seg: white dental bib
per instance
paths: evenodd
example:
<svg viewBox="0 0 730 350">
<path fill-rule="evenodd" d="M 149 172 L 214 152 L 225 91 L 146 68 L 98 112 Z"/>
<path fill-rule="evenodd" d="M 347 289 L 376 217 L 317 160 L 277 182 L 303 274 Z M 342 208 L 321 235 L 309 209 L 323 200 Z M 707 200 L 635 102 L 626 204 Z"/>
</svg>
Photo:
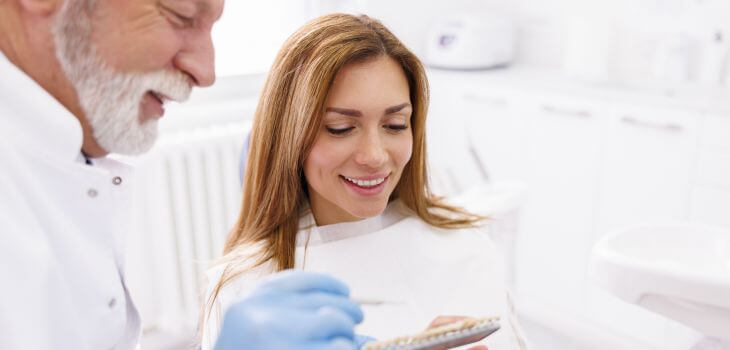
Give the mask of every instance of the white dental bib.
<svg viewBox="0 0 730 350">
<path fill-rule="evenodd" d="M 482 341 L 491 350 L 525 349 L 524 341 L 519 331 L 504 280 L 503 265 L 500 256 L 485 231 L 479 228 L 448 230 L 433 227 L 408 212 L 398 200 L 388 205 L 383 214 L 364 220 L 317 227 L 311 214 L 305 215 L 300 222 L 295 261 L 296 268 L 330 274 L 349 285 L 353 299 L 368 301 L 362 305 L 366 320 L 356 328 L 357 333 L 383 339 L 420 332 L 426 328 L 433 319 L 440 315 L 454 315 L 480 317 L 498 316 L 502 318 L 500 330 Z M 218 312 L 234 301 L 250 292 L 271 267 L 263 266 L 244 274 L 223 288 Z M 220 325 L 206 326 L 206 332 L 213 328 L 216 332 Z M 208 323 L 216 323 L 220 316 L 209 318 Z"/>
</svg>

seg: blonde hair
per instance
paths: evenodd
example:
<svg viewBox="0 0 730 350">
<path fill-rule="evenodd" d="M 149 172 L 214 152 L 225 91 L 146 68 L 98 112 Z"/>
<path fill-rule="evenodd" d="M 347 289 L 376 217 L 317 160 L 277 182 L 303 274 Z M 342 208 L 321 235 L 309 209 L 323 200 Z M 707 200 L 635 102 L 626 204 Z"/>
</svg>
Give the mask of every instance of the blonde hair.
<svg viewBox="0 0 730 350">
<path fill-rule="evenodd" d="M 249 155 L 245 170 L 242 208 L 237 224 L 226 240 L 222 262 L 227 265 L 208 302 L 210 307 L 224 285 L 252 267 L 248 260 L 251 245 L 256 245 L 262 248 L 253 267 L 272 261 L 278 271 L 294 267 L 294 257 L 299 220 L 308 203 L 307 185 L 303 173 L 303 165 L 320 129 L 328 92 L 339 70 L 347 64 L 369 60 L 385 55 L 395 60 L 402 68 L 409 84 L 412 109 L 411 123 L 413 138 L 412 157 L 405 167 L 391 198 L 396 198 L 427 223 L 442 228 L 458 228 L 471 226 L 483 218 L 443 203 L 430 192 L 427 174 L 425 128 L 428 103 L 428 83 L 422 63 L 387 29 L 378 21 L 363 15 L 333 14 L 317 18 L 306 24 L 290 37 L 279 52 L 270 71 L 254 117 Z"/>
</svg>

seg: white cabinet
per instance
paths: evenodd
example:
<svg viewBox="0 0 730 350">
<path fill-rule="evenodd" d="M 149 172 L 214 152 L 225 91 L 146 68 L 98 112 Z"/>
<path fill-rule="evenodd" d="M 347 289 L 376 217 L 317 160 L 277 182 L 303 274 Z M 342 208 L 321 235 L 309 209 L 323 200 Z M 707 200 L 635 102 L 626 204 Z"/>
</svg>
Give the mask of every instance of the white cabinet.
<svg viewBox="0 0 730 350">
<path fill-rule="evenodd" d="M 648 348 L 677 348 L 672 342 L 691 331 L 686 327 L 616 298 L 598 288 L 588 278 L 587 269 L 594 242 L 613 230 L 648 221 L 687 220 L 730 227 L 730 115 L 710 115 L 668 106 L 659 98 L 639 105 L 635 96 L 624 95 L 598 87 L 582 90 L 556 89 L 549 93 L 545 83 L 542 89 L 525 80 L 504 84 L 500 81 L 492 81 L 485 75 L 484 80 L 452 81 L 451 89 L 435 89 L 433 109 L 442 116 L 436 124 L 430 124 L 432 136 L 449 135 L 459 147 L 442 144 L 435 152 L 442 162 L 452 164 L 447 177 L 465 179 L 483 177 L 493 181 L 520 180 L 528 185 L 527 198 L 522 208 L 516 247 L 516 300 L 548 304 L 566 312 L 580 315 L 623 337 L 640 341 Z M 465 123 L 467 130 L 455 130 L 453 124 Z M 462 170 L 458 164 L 472 162 Z M 469 152 L 454 152 L 467 148 Z"/>
<path fill-rule="evenodd" d="M 598 191 L 597 217 L 595 235 L 596 240 L 616 229 L 648 221 L 670 221 L 687 219 L 689 215 L 690 192 L 698 137 L 698 121 L 702 118 L 699 114 L 659 108 L 621 106 L 614 110 L 605 134 Z M 591 318 L 629 337 L 640 339 L 660 348 L 666 348 L 672 344 L 659 344 L 657 339 L 670 339 L 668 335 L 686 332 L 685 327 L 672 322 L 635 305 L 624 302 L 595 286 L 588 284 L 588 313 Z"/>
<path fill-rule="evenodd" d="M 701 143 L 703 150 L 714 151 L 724 153 L 730 153 L 730 114 L 723 115 L 711 114 L 706 116 L 703 121 Z"/>
<path fill-rule="evenodd" d="M 691 194 L 690 219 L 695 222 L 721 226 L 730 229 L 730 116 L 716 115 L 708 115 L 703 121 L 700 148 L 697 159 L 695 182 Z"/>
<path fill-rule="evenodd" d="M 616 109 L 606 133 L 600 177 L 597 227 L 597 239 L 614 229 L 636 223 L 654 220 L 679 220 L 688 218 L 691 176 L 697 147 L 698 122 L 702 115 L 667 109 L 624 106 Z"/>
<path fill-rule="evenodd" d="M 536 299 L 576 311 L 582 311 L 585 297 L 586 268 L 588 259 L 587 247 L 591 244 L 594 215 L 595 193 L 602 124 L 605 119 L 604 106 L 600 103 L 584 99 L 572 99 L 557 95 L 547 96 L 533 97 L 533 108 L 526 126 L 526 136 L 529 141 L 526 156 L 528 165 L 525 176 L 528 184 L 528 198 L 523 209 L 517 256 L 518 263 L 517 292 L 523 298 Z"/>
<path fill-rule="evenodd" d="M 479 160 L 484 173 L 490 181 L 498 182 L 516 180 L 525 180 L 527 165 L 526 153 L 528 140 L 527 127 L 527 118 L 530 104 L 524 94 L 502 88 L 503 89 L 481 89 L 467 92 L 462 95 L 459 105 L 464 106 L 464 114 L 466 118 L 467 138 L 474 154 Z"/>
<path fill-rule="evenodd" d="M 699 185 L 693 187 L 691 198 L 691 206 L 690 219 L 695 222 L 724 227 L 730 230 L 730 188 L 719 188 L 715 186 Z"/>
<path fill-rule="evenodd" d="M 462 91 L 450 88 L 455 82 L 445 79 L 433 79 L 431 86 L 431 98 L 427 123 L 427 153 L 432 190 L 437 194 L 450 196 L 459 194 L 473 185 L 484 182 L 488 176 L 479 160 L 467 135 L 467 121 L 470 115 L 475 112 L 474 108 L 462 102 Z"/>
</svg>

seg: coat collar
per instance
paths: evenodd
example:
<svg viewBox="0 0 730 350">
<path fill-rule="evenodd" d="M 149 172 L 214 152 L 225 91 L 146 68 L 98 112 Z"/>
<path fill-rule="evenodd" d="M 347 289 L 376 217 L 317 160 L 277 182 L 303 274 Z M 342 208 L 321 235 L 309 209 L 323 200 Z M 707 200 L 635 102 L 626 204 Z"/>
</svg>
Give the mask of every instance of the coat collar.
<svg viewBox="0 0 730 350">
<path fill-rule="evenodd" d="M 8 132 L 8 137 L 16 137 L 18 142 L 34 152 L 39 152 L 62 161 L 76 162 L 81 151 L 83 136 L 81 125 L 77 118 L 50 94 L 35 81 L 7 59 L 4 54 L 0 51 L 0 110 L 3 115 L 0 121 Z"/>
</svg>

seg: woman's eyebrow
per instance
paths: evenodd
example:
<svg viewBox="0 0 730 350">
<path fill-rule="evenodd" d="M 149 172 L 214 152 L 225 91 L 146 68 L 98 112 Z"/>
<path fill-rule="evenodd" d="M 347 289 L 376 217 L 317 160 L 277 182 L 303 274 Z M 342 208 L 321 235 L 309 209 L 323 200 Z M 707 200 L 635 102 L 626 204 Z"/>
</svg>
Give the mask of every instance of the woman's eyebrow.
<svg viewBox="0 0 730 350">
<path fill-rule="evenodd" d="M 396 113 L 402 110 L 407 107 L 410 107 L 410 103 L 404 103 L 402 104 L 390 107 L 385 110 L 385 114 L 391 114 Z"/>
<path fill-rule="evenodd" d="M 361 117 L 363 113 L 358 110 L 353 109 L 349 109 L 333 107 L 327 107 L 325 111 L 326 112 L 333 112 L 344 115 L 355 117 Z"/>
<path fill-rule="evenodd" d="M 358 110 L 334 107 L 327 107 L 324 112 L 332 112 L 348 116 L 357 117 L 362 117 L 362 112 Z M 389 107 L 385 109 L 385 114 L 391 114 L 399 112 L 405 108 L 410 107 L 410 103 L 404 103 L 395 106 Z"/>
</svg>

